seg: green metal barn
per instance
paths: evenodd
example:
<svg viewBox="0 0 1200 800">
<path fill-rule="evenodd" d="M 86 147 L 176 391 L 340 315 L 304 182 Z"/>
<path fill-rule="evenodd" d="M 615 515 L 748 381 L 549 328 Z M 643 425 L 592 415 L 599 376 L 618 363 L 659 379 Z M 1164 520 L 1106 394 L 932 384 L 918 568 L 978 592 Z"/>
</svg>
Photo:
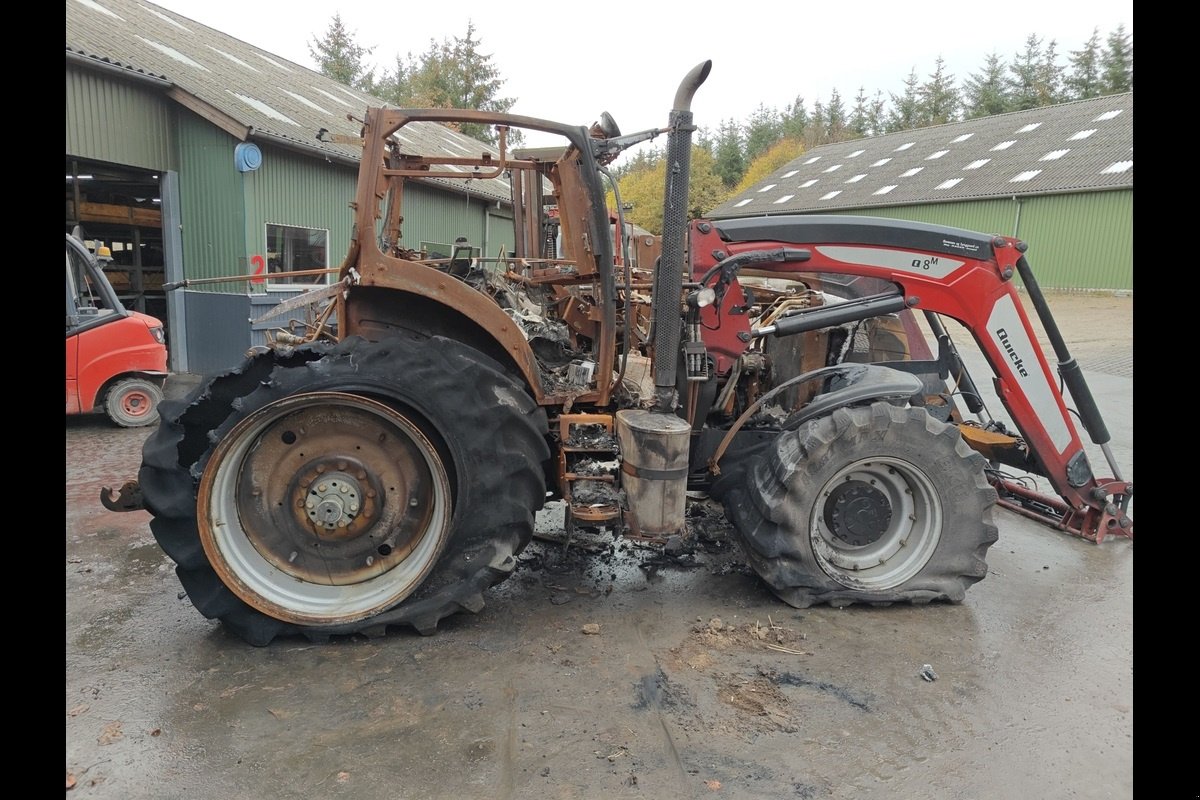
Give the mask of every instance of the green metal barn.
<svg viewBox="0 0 1200 800">
<path fill-rule="evenodd" d="M 853 214 L 905 219 L 1018 237 L 1029 245 L 1028 258 L 1043 289 L 1127 291 L 1133 290 L 1133 93 L 1125 93 L 816 147 L 708 213 L 713 219 L 786 214 Z"/>
<path fill-rule="evenodd" d="M 289 276 L 289 272 L 338 267 L 347 249 L 360 148 L 329 141 L 330 135 L 357 137 L 364 109 L 383 101 L 144 0 L 66 0 L 66 231 L 79 225 L 87 242 L 110 247 L 114 256 L 111 278 L 126 306 L 158 316 L 166 322 L 172 371 L 206 373 L 238 363 L 250 347 L 265 343 L 265 329 L 288 324 L 287 315 L 256 325 L 251 322 L 280 302 L 329 279 L 325 276 Z M 464 180 L 435 179 L 409 185 L 403 245 L 445 254 L 460 235 L 482 255 L 512 249 L 510 187 L 505 179 Z M 495 148 L 434 123 L 417 123 L 403 129 L 422 148 L 452 156 L 497 152 Z M 198 283 L 166 293 L 162 284 L 252 274 L 254 281 Z"/>
</svg>

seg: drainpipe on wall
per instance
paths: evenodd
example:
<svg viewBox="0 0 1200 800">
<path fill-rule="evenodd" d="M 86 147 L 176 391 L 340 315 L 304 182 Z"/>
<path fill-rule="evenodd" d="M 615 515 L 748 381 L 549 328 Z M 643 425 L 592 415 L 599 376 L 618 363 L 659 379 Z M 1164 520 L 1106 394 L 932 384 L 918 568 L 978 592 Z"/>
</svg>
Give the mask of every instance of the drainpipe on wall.
<svg viewBox="0 0 1200 800">
<path fill-rule="evenodd" d="M 1022 202 L 1015 194 L 1012 199 L 1016 206 L 1016 210 L 1012 235 L 1013 238 L 1019 238 L 1019 227 Z"/>
</svg>

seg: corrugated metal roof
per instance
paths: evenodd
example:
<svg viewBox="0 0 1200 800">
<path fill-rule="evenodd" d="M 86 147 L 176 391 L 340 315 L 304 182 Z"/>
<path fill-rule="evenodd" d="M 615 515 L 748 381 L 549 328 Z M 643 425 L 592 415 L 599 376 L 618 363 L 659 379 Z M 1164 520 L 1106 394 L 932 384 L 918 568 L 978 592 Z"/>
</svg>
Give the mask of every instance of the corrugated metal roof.
<svg viewBox="0 0 1200 800">
<path fill-rule="evenodd" d="M 1133 94 L 1129 92 L 909 131 L 900 132 L 817 147 L 785 165 L 755 185 L 714 208 L 707 216 L 718 218 L 863 208 L 1133 187 L 1132 148 Z"/>
<path fill-rule="evenodd" d="M 249 139 L 282 140 L 314 153 L 358 162 L 362 148 L 316 140 L 317 131 L 323 128 L 332 133 L 358 137 L 362 126 L 347 119 L 348 112 L 361 119 L 366 107 L 386 105 L 382 99 L 348 87 L 321 74 L 156 5 L 138 0 L 68 0 L 66 6 L 66 52 L 168 82 L 249 128 Z M 495 148 L 435 123 L 415 122 L 400 130 L 401 138 L 423 153 L 453 156 L 499 154 Z M 429 179 L 448 188 L 502 200 L 511 199 L 509 184 L 504 179 L 472 180 Z"/>
<path fill-rule="evenodd" d="M 157 81 L 169 82 L 167 78 L 129 64 L 125 64 L 114 58 L 91 53 L 76 47 L 72 47 L 68 42 L 66 49 L 69 58 L 74 57 L 82 61 L 91 61 L 104 66 L 127 71 L 138 77 L 142 77 Z"/>
</svg>

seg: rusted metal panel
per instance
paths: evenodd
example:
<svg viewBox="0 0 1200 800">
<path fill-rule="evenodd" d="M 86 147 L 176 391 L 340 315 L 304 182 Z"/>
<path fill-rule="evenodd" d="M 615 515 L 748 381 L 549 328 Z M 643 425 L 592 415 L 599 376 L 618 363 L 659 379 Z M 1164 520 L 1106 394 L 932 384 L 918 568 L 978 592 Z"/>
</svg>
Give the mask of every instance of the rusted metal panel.
<svg viewBox="0 0 1200 800">
<path fill-rule="evenodd" d="M 410 223 L 394 205 L 400 191 L 411 192 L 409 181 L 430 174 L 436 165 L 449 163 L 469 169 L 470 159 L 417 156 L 391 135 L 413 120 L 480 122 L 506 125 L 513 121 L 533 123 L 528 127 L 557 132 L 584 147 L 582 129 L 536 120 L 480 112 L 452 110 L 403 110 L 371 108 L 365 114 L 363 154 L 354 206 L 357 231 L 374 231 L 382 218 L 388 235 L 384 251 L 376 238 L 359 236 L 342 265 L 342 276 L 352 275 L 362 287 L 396 290 L 398 300 L 406 294 L 466 319 L 469 331 L 489 337 L 524 375 L 539 403 L 554 395 L 544 386 L 539 366 L 521 325 L 488 296 L 429 263 L 422 263 L 424 255 L 414 249 L 410 235 L 400 228 Z M 563 278 L 590 283 L 591 298 L 577 298 L 582 323 L 593 324 L 584 306 L 600 306 L 604 316 L 593 357 L 601 364 L 595 387 L 603 403 L 611 390 L 615 335 L 612 248 L 606 224 L 602 239 L 596 227 L 600 218 L 607 220 L 607 212 L 594 206 L 604 198 L 593 196 L 579 173 L 585 159 L 594 168 L 590 152 L 568 148 L 566 157 L 552 167 L 560 181 L 556 199 L 571 221 L 564 233 L 564 259 L 544 267 L 561 269 Z M 542 238 L 539 219 L 544 204 L 540 188 L 544 166 L 540 162 L 507 158 L 502 150 L 498 159 L 485 154 L 477 160 L 482 171 L 500 161 L 517 174 L 526 241 L 521 248 L 530 251 L 532 237 Z M 357 301 L 353 290 L 346 302 L 345 335 L 374 322 L 382 330 L 397 326 L 404 312 L 402 303 L 393 311 Z M 475 217 L 481 226 L 487 221 L 486 209 Z M 536 283 L 530 274 L 513 276 L 522 281 Z M 471 235 L 458 232 L 454 238 L 464 236 L 471 245 Z"/>
</svg>

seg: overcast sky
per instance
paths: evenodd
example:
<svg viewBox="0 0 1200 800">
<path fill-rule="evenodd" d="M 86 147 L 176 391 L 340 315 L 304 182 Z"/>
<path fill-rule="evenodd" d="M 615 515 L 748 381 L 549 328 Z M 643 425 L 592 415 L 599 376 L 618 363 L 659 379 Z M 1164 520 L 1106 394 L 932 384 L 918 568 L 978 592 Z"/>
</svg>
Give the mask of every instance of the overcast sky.
<svg viewBox="0 0 1200 800">
<path fill-rule="evenodd" d="M 696 64 L 711 58 L 712 72 L 692 104 L 696 124 L 715 131 L 723 119 L 746 120 L 761 103 L 781 110 L 800 95 L 810 109 L 816 100 L 826 101 L 835 87 L 849 106 L 861 88 L 899 95 L 912 69 L 925 81 L 940 55 L 959 86 L 993 51 L 1010 63 L 1031 33 L 1056 42 L 1061 64 L 1099 28 L 1101 41 L 1121 23 L 1133 35 L 1132 0 L 1007 0 L 1003 2 L 921 0 L 901 4 L 891 0 L 812 3 L 695 0 L 683 3 L 644 2 L 519 4 L 477 0 L 381 3 L 376 0 L 291 1 L 237 0 L 162 0 L 156 4 L 312 69 L 309 42 L 324 33 L 335 13 L 360 44 L 373 49 L 372 58 L 380 70 L 393 70 L 396 55 L 423 53 L 431 41 L 464 34 L 469 20 L 474 22 L 481 45 L 505 79 L 502 94 L 516 99 L 512 112 L 586 126 L 608 110 L 625 133 L 665 125 L 679 80 Z"/>
</svg>

